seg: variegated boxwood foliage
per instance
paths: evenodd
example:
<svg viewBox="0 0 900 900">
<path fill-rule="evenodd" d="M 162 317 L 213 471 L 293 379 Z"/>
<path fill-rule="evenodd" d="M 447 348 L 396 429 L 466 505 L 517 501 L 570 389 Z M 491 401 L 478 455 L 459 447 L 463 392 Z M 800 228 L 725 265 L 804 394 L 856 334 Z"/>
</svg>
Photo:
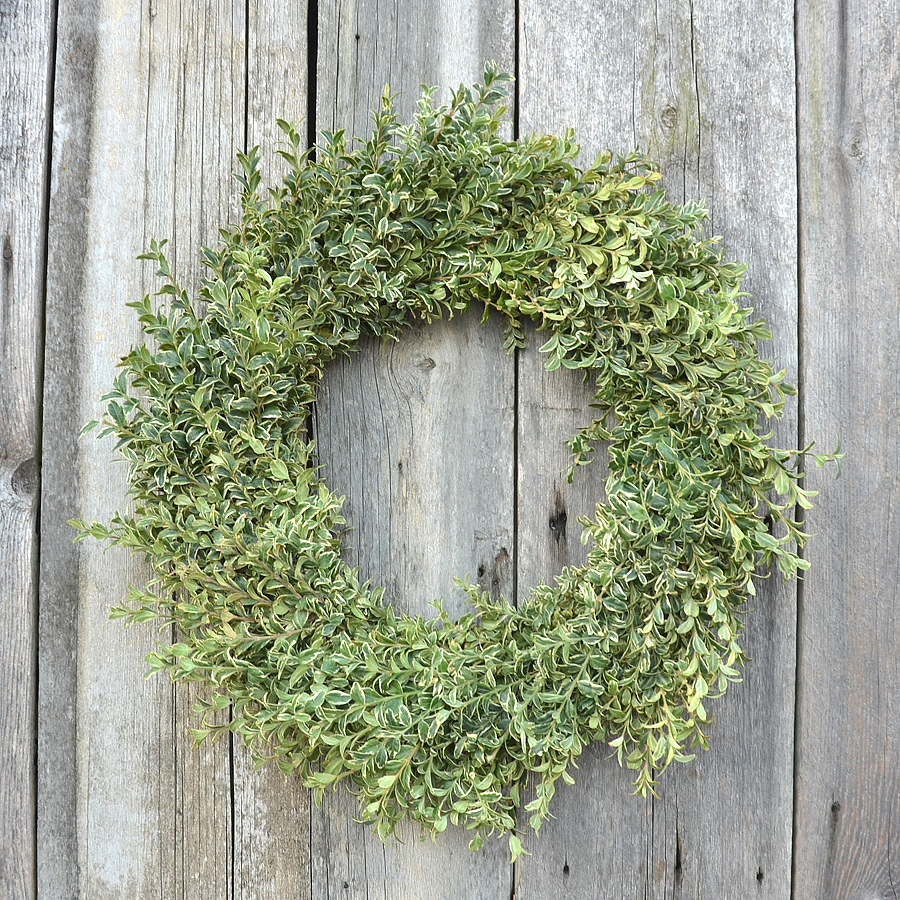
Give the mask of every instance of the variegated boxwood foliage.
<svg viewBox="0 0 900 900">
<path fill-rule="evenodd" d="M 798 481 L 797 452 L 770 448 L 757 423 L 779 416 L 788 387 L 756 351 L 767 330 L 739 301 L 742 266 L 726 262 L 700 229 L 706 213 L 698 204 L 672 205 L 655 186 L 660 175 L 638 157 L 601 156 L 584 172 L 572 162 L 579 151 L 572 132 L 510 141 L 498 137 L 507 78 L 488 67 L 483 84 L 457 90 L 449 106 L 436 106 L 426 90 L 412 125 L 400 127 L 386 93 L 369 139 L 349 150 L 342 133 L 324 134 L 313 160 L 294 127 L 282 121 L 289 172 L 280 188 L 261 194 L 257 154 L 241 155 L 242 220 L 205 253 L 208 276 L 195 300 L 177 286 L 160 243 L 146 255 L 160 266 L 162 300 L 135 302 L 148 340 L 123 357 L 100 434 L 114 433 L 129 467 L 133 511 L 80 531 L 146 555 L 155 576 L 149 586 L 133 587 L 114 617 L 177 627 L 177 642 L 150 655 L 151 668 L 212 686 L 199 710 L 231 708 L 230 723 L 199 727 L 196 740 L 228 728 L 318 793 L 347 779 L 359 798 L 362 818 L 385 838 L 405 816 L 438 833 L 453 822 L 474 830 L 473 848 L 490 832 L 509 833 L 513 856 L 522 851 L 516 832 L 523 803 L 535 831 L 545 818 L 557 784 L 590 742 L 605 741 L 635 774 L 639 792 L 651 791 L 656 773 L 706 743 L 707 701 L 740 676 L 742 611 L 754 591 L 753 572 L 776 564 L 787 577 L 806 565 L 795 550 L 805 539 L 791 511 L 810 504 Z M 574 467 L 589 463 L 595 442 L 608 442 L 607 500 L 583 526 L 591 547 L 587 564 L 534 589 L 516 608 L 465 584 L 473 610 L 458 620 L 405 616 L 340 558 L 341 501 L 322 480 L 305 424 L 325 367 L 336 356 L 353 352 L 364 334 L 395 338 L 408 322 L 461 314 L 472 306 L 506 317 L 508 349 L 523 345 L 523 317 L 545 332 L 545 367 L 578 369 L 594 387 L 596 406 L 571 442 Z"/>
</svg>

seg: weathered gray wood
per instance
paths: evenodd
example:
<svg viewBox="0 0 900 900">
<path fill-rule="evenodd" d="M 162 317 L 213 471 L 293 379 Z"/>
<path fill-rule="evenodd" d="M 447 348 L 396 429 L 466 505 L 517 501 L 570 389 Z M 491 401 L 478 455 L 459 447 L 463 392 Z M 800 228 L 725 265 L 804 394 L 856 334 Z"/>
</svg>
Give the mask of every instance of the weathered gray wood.
<svg viewBox="0 0 900 900">
<path fill-rule="evenodd" d="M 287 165 L 275 154 L 275 149 L 285 138 L 275 119 L 281 118 L 299 124 L 307 119 L 314 98 L 308 98 L 308 12 L 306 0 L 273 0 L 265 5 L 251 4 L 248 25 L 247 128 L 248 146 L 261 146 L 263 183 L 277 184 Z"/>
<path fill-rule="evenodd" d="M 279 138 L 273 117 L 306 114 L 306 5 L 157 0 L 141 5 L 89 0 L 60 5 L 53 125 L 42 457 L 36 835 L 34 829 L 34 596 L 38 356 L 43 242 L 41 216 L 53 4 L 0 3 L 0 310 L 2 314 L 0 536 L 6 561 L 0 587 L 9 625 L 0 640 L 4 693 L 0 733 L 0 895 L 58 900 L 131 897 L 508 897 L 512 883 L 504 844 L 470 856 L 463 833 L 386 848 L 352 819 L 354 803 L 341 793 L 312 811 L 307 792 L 272 768 L 255 771 L 243 746 L 190 747 L 192 691 L 142 677 L 155 634 L 107 622 L 108 607 L 146 573 L 139 561 L 72 540 L 69 517 L 105 518 L 124 501 L 125 472 L 108 443 L 74 440 L 81 423 L 95 416 L 119 355 L 140 335 L 125 302 L 154 287 L 151 268 L 133 259 L 152 237 L 170 237 L 179 276 L 197 285 L 199 246 L 234 214 L 233 149 Z M 813 469 L 808 481 L 823 492 L 809 522 L 813 568 L 802 589 L 794 897 L 891 897 L 898 882 L 900 667 L 895 605 L 898 387 L 896 124 L 898 9 L 890 0 L 852 5 L 829 1 L 798 6 L 804 437 L 827 445 L 840 432 L 850 453 L 843 481 Z M 519 356 L 518 410 L 513 410 L 514 374 L 495 327 L 467 320 L 415 329 L 398 345 L 374 346 L 327 374 L 314 426 L 328 480 L 347 500 L 349 557 L 405 608 L 421 611 L 465 572 L 497 593 L 513 594 L 517 559 L 519 593 L 584 554 L 576 519 L 602 497 L 602 463 L 566 486 L 563 440 L 586 415 L 587 392 L 562 372 L 545 378 L 534 344 Z M 756 11 L 702 2 L 543 5 L 520 0 L 521 131 L 577 126 L 587 161 L 605 144 L 621 151 L 641 142 L 662 165 L 673 196 L 706 197 L 728 254 L 750 262 L 747 285 L 776 334 L 771 350 L 796 377 L 796 244 L 793 7 L 781 2 Z M 765 583 L 748 617 L 748 680 L 715 705 L 711 753 L 663 776 L 658 802 L 632 798 L 629 777 L 598 747 L 585 755 L 573 788 L 560 788 L 551 821 L 516 868 L 516 897 L 789 896 L 795 586 Z M 319 5 L 318 126 L 363 133 L 386 80 L 409 116 L 421 82 L 446 84 L 478 77 L 484 57 L 513 67 L 513 4 L 358 1 Z M 518 524 L 513 522 L 513 430 L 518 422 Z M 798 443 L 794 406 L 777 430 L 782 444 Z"/>
<path fill-rule="evenodd" d="M 158 111 L 160 135 L 174 135 L 174 141 L 166 140 L 158 171 L 148 165 L 146 180 L 152 194 L 158 192 L 160 223 L 171 237 L 177 278 L 193 293 L 204 271 L 200 263 L 202 245 L 217 241 L 219 228 L 237 216 L 238 185 L 231 175 L 238 166 L 233 155 L 245 142 L 246 4 L 241 0 L 190 0 L 186 2 L 154 3 L 150 27 L 150 105 Z M 232 801 L 230 741 L 208 742 L 195 750 L 189 730 L 199 725 L 192 708 L 200 687 L 180 683 L 175 690 L 176 818 L 176 886 L 183 900 L 232 897 Z M 220 712 L 221 720 L 227 720 L 227 711 Z"/>
<path fill-rule="evenodd" d="M 142 288 L 141 267 L 133 260 L 143 243 L 144 141 L 147 107 L 147 63 L 140 11 L 114 18 L 108 6 L 85 1 L 59 10 L 47 304 L 42 567 L 40 826 L 53 840 L 39 844 L 40 896 L 146 897 L 163 892 L 174 894 L 172 689 L 160 680 L 145 682 L 143 656 L 153 647 L 155 636 L 144 629 L 127 632 L 107 620 L 109 605 L 120 598 L 128 582 L 146 577 L 142 565 L 118 552 L 105 553 L 91 542 L 71 549 L 72 531 L 63 523 L 72 516 L 106 519 L 124 498 L 124 466 L 110 464 L 110 442 L 73 441 L 82 423 L 99 414 L 98 395 L 112 376 L 117 358 L 136 337 L 135 321 L 123 304 Z M 56 800 L 61 789 L 66 803 Z"/>
<path fill-rule="evenodd" d="M 0 896 L 34 899 L 36 874 L 35 845 L 36 789 L 35 776 L 37 671 L 36 667 L 39 462 L 38 438 L 40 415 L 40 357 L 46 229 L 45 198 L 51 81 L 52 3 L 0 4 L 0 203 L 0 468 L 0 604 L 6 620 L 0 639 Z"/>
<path fill-rule="evenodd" d="M 311 896 L 309 841 L 310 794 L 294 779 L 286 778 L 273 764 L 257 770 L 241 740 L 235 740 L 233 781 L 234 825 L 234 900 L 256 900 L 263 897 L 284 900 L 305 900 Z M 277 3 L 251 4 L 248 25 L 247 132 L 248 146 L 260 145 L 265 183 L 276 184 L 285 166 L 272 150 L 284 136 L 275 123 L 276 117 L 298 122 L 307 115 L 307 3 L 281 0 Z"/>
<path fill-rule="evenodd" d="M 896 898 L 900 877 L 900 621 L 897 604 L 900 489 L 898 440 L 900 411 L 900 347 L 897 160 L 900 132 L 897 115 L 900 15 L 896 2 L 880 0 L 871 3 L 801 2 L 798 7 L 800 160 L 801 316 L 804 440 L 817 440 L 817 449 L 830 449 L 839 434 L 848 452 L 844 476 L 835 482 L 833 467 L 820 471 L 810 461 L 808 485 L 821 491 L 818 505 L 808 516 L 810 571 L 802 586 L 799 641 L 797 809 L 795 839 L 795 896 L 823 898 Z"/>
<path fill-rule="evenodd" d="M 310 794 L 294 779 L 287 778 L 273 765 L 257 770 L 247 749 L 236 742 L 234 750 L 234 766 L 233 777 L 234 829 L 233 896 L 236 900 L 269 897 L 281 900 L 305 900 L 316 895 L 311 894 L 309 837 L 310 833 Z"/>
<path fill-rule="evenodd" d="M 322 384 L 314 422 L 320 457 L 330 484 L 347 498 L 344 509 L 353 530 L 345 540 L 350 562 L 361 567 L 363 576 L 387 587 L 387 599 L 406 610 L 429 614 L 429 602 L 442 595 L 454 613 L 463 607 L 459 596 L 453 594 L 452 577 L 468 575 L 495 592 L 511 596 L 513 544 L 513 363 L 503 352 L 497 322 L 481 328 L 474 317 L 413 329 L 397 344 L 386 347 L 367 342 L 349 364 L 334 365 Z M 377 106 L 385 82 L 401 95 L 398 110 L 408 121 L 418 100 L 420 83 L 450 85 L 479 78 L 485 59 L 494 58 L 509 71 L 513 64 L 513 3 L 457 3 L 360 0 L 356 2 L 319 4 L 317 127 L 365 136 L 369 130 L 368 111 Z M 490 843 L 479 856 L 468 853 L 466 832 L 444 833 L 435 844 L 419 843 L 414 829 L 404 830 L 405 844 L 382 845 L 368 830 L 351 822 L 356 805 L 345 793 L 329 797 L 312 819 L 313 897 L 453 898 L 508 897 L 510 890 L 508 851 L 503 843 Z"/>
<path fill-rule="evenodd" d="M 81 553 L 72 543 L 72 531 L 65 521 L 79 511 L 79 480 L 76 476 L 77 433 L 81 425 L 81 378 L 85 352 L 80 343 L 81 329 L 76 327 L 83 312 L 81 304 L 87 267 L 85 232 L 86 206 L 83 199 L 90 172 L 90 149 L 94 122 L 86 115 L 97 56 L 96 3 L 88 2 L 61 10 L 57 26 L 57 58 L 53 111 L 53 143 L 45 333 L 45 366 L 42 441 L 41 534 L 39 632 L 37 879 L 38 896 L 72 900 L 78 896 L 78 847 L 76 825 L 76 728 L 78 604 Z"/>
<path fill-rule="evenodd" d="M 84 2 L 61 10 L 51 208 L 44 446 L 47 483 L 42 510 L 46 526 L 42 564 L 42 686 L 41 830 L 52 840 L 39 846 L 42 897 L 222 897 L 231 895 L 229 746 L 226 741 L 197 753 L 190 748 L 192 691 L 144 678 L 144 656 L 158 641 L 151 628 L 127 631 L 107 621 L 109 606 L 124 597 L 128 582 L 146 579 L 143 564 L 89 542 L 71 550 L 72 531 L 60 523 L 73 516 L 105 520 L 125 502 L 125 467 L 111 462 L 112 442 L 72 441 L 82 423 L 100 414 L 99 395 L 111 382 L 117 360 L 139 336 L 134 315 L 124 304 L 156 286 L 150 266 L 134 259 L 153 237 L 171 236 L 181 255 L 177 266 L 184 283 L 197 285 L 200 242 L 215 238 L 215 227 L 234 214 L 235 189 L 230 178 L 232 152 L 244 139 L 245 4 L 153 3 L 146 7 Z"/>
<path fill-rule="evenodd" d="M 577 126 L 586 164 L 605 146 L 621 152 L 641 144 L 661 165 L 672 196 L 705 197 L 713 212 L 713 230 L 724 234 L 727 254 L 751 263 L 746 285 L 754 294 L 754 306 L 773 323 L 775 352 L 792 375 L 796 372 L 796 322 L 793 30 L 792 8 L 787 2 L 768 7 L 765 16 L 709 2 L 654 4 L 624 0 L 609 4 L 576 4 L 561 10 L 530 2 L 521 4 L 521 132 Z M 574 787 L 562 789 L 555 800 L 555 818 L 529 846 L 534 855 L 517 867 L 517 897 L 610 897 L 789 896 L 790 854 L 794 619 L 794 587 L 765 583 L 749 616 L 745 643 L 754 659 L 742 684 L 715 705 L 711 752 L 698 761 L 663 776 L 657 802 L 631 797 L 628 777 L 600 746 L 585 755 Z M 583 556 L 576 515 L 589 512 L 602 493 L 602 471 L 583 473 L 573 486 L 564 486 L 565 454 L 552 446 L 567 437 L 587 413 L 588 391 L 562 375 L 546 376 L 533 346 L 520 355 L 519 514 L 519 591 Z M 796 440 L 796 414 L 792 409 L 778 429 L 778 440 L 793 446 Z"/>
</svg>

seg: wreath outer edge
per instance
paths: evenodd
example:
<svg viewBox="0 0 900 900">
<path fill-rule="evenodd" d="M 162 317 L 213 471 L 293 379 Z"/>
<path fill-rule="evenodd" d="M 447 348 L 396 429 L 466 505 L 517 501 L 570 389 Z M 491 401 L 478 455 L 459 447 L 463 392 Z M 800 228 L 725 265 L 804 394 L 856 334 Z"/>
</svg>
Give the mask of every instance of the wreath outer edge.
<svg viewBox="0 0 900 900">
<path fill-rule="evenodd" d="M 803 489 L 799 461 L 809 450 L 772 449 L 757 424 L 780 417 L 790 386 L 756 350 L 769 333 L 739 301 L 743 266 L 725 261 L 701 228 L 707 213 L 699 203 L 671 204 L 657 185 L 661 174 L 636 153 L 619 158 L 606 153 L 581 171 L 573 132 L 509 141 L 498 138 L 509 79 L 489 64 L 481 84 L 460 87 L 443 107 L 426 88 L 412 125 L 399 126 L 387 88 L 368 140 L 349 150 L 342 132 L 324 134 L 313 155 L 294 126 L 281 120 L 289 171 L 281 186 L 261 194 L 258 151 L 239 154 L 242 216 L 203 257 L 209 272 L 194 300 L 176 283 L 161 241 L 147 252 L 164 284 L 133 304 L 147 340 L 127 353 L 105 403 L 99 436 L 113 434 L 128 465 L 132 511 L 117 513 L 108 524 L 75 522 L 79 540 L 90 536 L 146 556 L 153 576 L 111 613 L 126 622 L 177 626 L 177 639 L 149 655 L 150 669 L 211 687 L 195 708 L 205 721 L 193 732 L 197 743 L 229 730 L 320 795 L 346 780 L 359 797 L 360 815 L 385 840 L 406 817 L 434 834 L 453 824 L 473 829 L 473 850 L 491 833 L 508 833 L 513 859 L 521 853 L 518 813 L 524 807 L 536 832 L 546 818 L 556 788 L 587 744 L 603 740 L 635 775 L 636 792 L 652 793 L 658 773 L 707 745 L 707 702 L 738 680 L 746 657 L 739 643 L 754 576 L 778 568 L 786 578 L 807 567 L 801 518 L 814 493 Z M 514 607 L 463 581 L 472 611 L 453 622 L 439 604 L 434 620 L 400 613 L 340 558 L 341 501 L 324 483 L 305 424 L 323 369 L 336 356 L 350 354 L 364 334 L 394 340 L 407 323 L 463 314 L 474 304 L 505 316 L 507 350 L 524 345 L 523 317 L 547 333 L 545 367 L 576 369 L 595 386 L 593 418 L 570 439 L 573 471 L 590 463 L 597 442 L 608 444 L 607 500 L 582 525 L 591 547 L 586 565 L 567 569 Z M 231 721 L 214 725 L 204 717 L 227 707 Z M 841 459 L 840 448 L 816 463 Z"/>
</svg>

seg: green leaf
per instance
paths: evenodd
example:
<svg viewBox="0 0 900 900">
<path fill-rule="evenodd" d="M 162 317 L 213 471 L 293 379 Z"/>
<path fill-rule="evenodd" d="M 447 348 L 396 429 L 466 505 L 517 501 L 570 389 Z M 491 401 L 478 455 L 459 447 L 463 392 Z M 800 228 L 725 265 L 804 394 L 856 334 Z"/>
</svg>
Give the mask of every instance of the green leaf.
<svg viewBox="0 0 900 900">
<path fill-rule="evenodd" d="M 530 855 L 522 846 L 520 839 L 514 833 L 510 833 L 509 838 L 509 847 L 511 856 L 511 860 L 514 864 L 522 855 Z"/>
<path fill-rule="evenodd" d="M 626 508 L 629 516 L 639 522 L 645 522 L 649 521 L 649 515 L 646 509 L 632 500 L 628 500 L 626 503 Z"/>
</svg>

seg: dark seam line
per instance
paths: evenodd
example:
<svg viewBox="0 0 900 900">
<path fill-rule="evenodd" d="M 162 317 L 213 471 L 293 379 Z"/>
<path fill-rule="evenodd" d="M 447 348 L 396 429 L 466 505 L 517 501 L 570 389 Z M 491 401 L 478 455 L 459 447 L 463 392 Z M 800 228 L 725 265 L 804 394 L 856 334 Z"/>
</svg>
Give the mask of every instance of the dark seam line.
<svg viewBox="0 0 900 900">
<path fill-rule="evenodd" d="M 517 608 L 519 604 L 519 562 L 520 558 L 519 545 L 519 464 L 520 390 L 520 351 L 517 346 L 513 352 L 513 467 L 512 478 L 513 500 L 513 532 L 512 536 L 513 556 L 513 564 L 512 603 Z M 513 139 L 517 142 L 520 138 L 520 103 L 521 99 L 520 80 L 521 69 L 520 50 L 520 29 L 521 17 L 520 0 L 514 0 L 513 40 L 514 44 L 513 119 Z M 514 860 L 510 865 L 510 900 L 514 900 L 516 892 L 517 864 Z"/>
<path fill-rule="evenodd" d="M 307 11 L 307 86 L 306 114 L 307 134 L 306 146 L 310 150 L 309 161 L 315 161 L 315 146 L 317 130 L 317 79 L 318 57 L 318 0 L 308 0 Z M 318 432 L 317 423 L 317 398 L 310 407 L 310 413 L 306 420 L 306 436 L 308 444 L 312 444 Z"/>
<path fill-rule="evenodd" d="M 307 13 L 307 147 L 311 150 L 310 159 L 315 160 L 315 147 L 317 135 L 317 78 L 318 56 L 318 0 L 308 0 Z"/>
<path fill-rule="evenodd" d="M 315 147 L 317 128 L 317 94 L 318 44 L 318 0 L 307 0 L 307 91 L 306 104 L 307 146 L 310 162 L 315 160 Z M 310 802 L 307 809 L 308 821 L 308 848 L 310 897 L 315 895 L 314 848 L 314 829 L 315 805 Z M 312 445 L 315 437 L 320 430 L 317 426 L 318 410 L 317 400 L 310 407 L 306 422 L 306 435 L 308 444 Z M 325 896 L 331 897 L 329 882 L 329 868 L 325 865 Z"/>
<path fill-rule="evenodd" d="M 798 399 L 797 428 L 798 447 L 805 447 L 805 432 L 803 366 L 804 361 L 803 348 L 803 262 L 802 201 L 800 153 L 801 124 L 800 118 L 799 0 L 795 0 L 793 25 L 795 78 L 795 175 L 796 209 L 797 335 L 797 395 Z M 790 897 L 794 900 L 797 872 L 796 848 L 798 813 L 798 774 L 800 753 L 801 721 L 802 628 L 804 619 L 804 589 L 803 572 L 799 571 L 797 577 L 796 590 L 794 715 L 793 732 L 792 813 L 790 879 Z M 806 512 L 798 505 L 795 510 L 795 518 L 802 531 Z M 798 547 L 798 555 L 803 556 L 803 549 Z"/>
<path fill-rule="evenodd" d="M 235 756 L 235 734 L 229 729 L 228 744 L 229 799 L 229 832 L 230 842 L 229 889 L 231 898 L 237 898 L 238 878 L 238 855 L 236 843 L 236 803 Z M 250 131 L 250 67 L 251 13 L 250 0 L 245 0 L 244 91 L 244 108 L 243 151 L 246 155 L 249 151 Z M 229 720 L 233 722 L 233 705 L 229 705 L 228 712 Z"/>
<path fill-rule="evenodd" d="M 513 351 L 513 514 L 513 579 L 512 588 L 514 605 L 518 607 L 519 533 L 519 430 L 520 422 L 519 399 L 520 355 L 518 346 Z M 520 44 L 519 40 L 520 18 L 520 0 L 514 0 L 514 76 L 512 100 L 513 104 L 513 140 L 518 141 L 520 137 Z"/>
<path fill-rule="evenodd" d="M 520 48 L 519 37 L 520 15 L 520 0 L 514 0 L 514 59 L 513 118 L 512 122 L 513 132 L 513 139 L 518 140 L 520 136 L 520 113 L 519 109 L 520 87 Z"/>
<path fill-rule="evenodd" d="M 249 129 L 250 107 L 249 99 L 250 79 L 250 17 L 251 13 L 250 0 L 245 0 L 245 24 L 244 73 L 244 120 L 243 151 L 246 155 L 249 150 Z"/>
<path fill-rule="evenodd" d="M 230 896 L 233 898 L 237 897 L 236 885 L 238 868 L 237 863 L 238 856 L 236 848 L 236 800 L 235 777 L 235 735 L 230 732 L 228 746 L 229 784 L 230 806 L 230 853 L 231 857 L 230 864 Z M 233 705 L 229 710 L 229 718 L 233 720 Z"/>
<path fill-rule="evenodd" d="M 49 282 L 49 232 L 53 155 L 53 122 L 54 118 L 59 9 L 54 1 L 50 14 L 49 57 L 48 61 L 45 118 L 46 123 L 44 181 L 42 188 L 41 220 L 43 225 L 42 246 L 42 272 L 38 312 L 40 333 L 37 341 L 35 375 L 35 452 L 37 467 L 37 483 L 35 529 L 35 581 L 32 594 L 34 607 L 33 624 L 34 657 L 33 662 L 34 683 L 33 718 L 35 726 L 33 761 L 34 805 L 32 811 L 33 858 L 32 882 L 33 896 L 38 897 L 38 807 L 41 794 L 38 783 L 40 771 L 38 734 L 40 710 L 40 583 L 42 539 L 42 523 L 41 518 L 43 483 L 42 474 L 43 450 L 43 392 L 46 370 L 47 299 Z"/>
</svg>

